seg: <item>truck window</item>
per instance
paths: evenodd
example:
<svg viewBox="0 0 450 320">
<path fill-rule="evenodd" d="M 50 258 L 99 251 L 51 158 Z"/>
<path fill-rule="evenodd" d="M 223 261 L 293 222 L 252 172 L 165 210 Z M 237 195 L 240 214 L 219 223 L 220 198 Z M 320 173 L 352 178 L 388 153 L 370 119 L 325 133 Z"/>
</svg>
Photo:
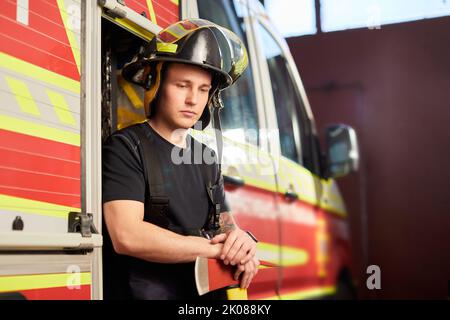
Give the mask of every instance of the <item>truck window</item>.
<svg viewBox="0 0 450 320">
<path fill-rule="evenodd" d="M 247 69 L 235 85 L 222 92 L 222 96 L 224 104 L 224 108 L 221 112 L 221 119 L 224 136 L 239 142 L 258 145 L 258 133 L 259 129 L 257 109 L 254 85 L 253 76 L 250 64 Z M 239 36 L 244 42 L 248 50 L 243 22 L 236 13 L 235 7 L 231 1 L 227 0 L 198 0 L 199 17 L 216 23 L 231 30 Z M 254 134 L 249 135 L 245 134 L 249 130 L 254 130 Z"/>
<path fill-rule="evenodd" d="M 295 109 L 297 105 L 295 95 L 295 89 L 289 76 L 284 57 L 282 55 L 282 50 L 273 38 L 264 27 L 257 23 L 257 33 L 260 39 L 260 43 L 263 44 L 261 48 L 267 61 L 271 81 L 271 85 L 273 93 L 279 131 L 281 154 L 292 161 L 303 164 L 299 156 L 300 151 L 299 128 L 298 120 Z"/>
<path fill-rule="evenodd" d="M 318 151 L 315 137 L 313 136 L 311 123 L 307 116 L 305 108 L 292 77 L 287 61 L 283 55 L 283 51 L 270 33 L 258 22 L 256 29 L 268 65 L 277 117 L 279 131 L 281 154 L 287 158 L 303 166 L 314 173 L 319 174 L 320 170 L 318 162 Z"/>
</svg>

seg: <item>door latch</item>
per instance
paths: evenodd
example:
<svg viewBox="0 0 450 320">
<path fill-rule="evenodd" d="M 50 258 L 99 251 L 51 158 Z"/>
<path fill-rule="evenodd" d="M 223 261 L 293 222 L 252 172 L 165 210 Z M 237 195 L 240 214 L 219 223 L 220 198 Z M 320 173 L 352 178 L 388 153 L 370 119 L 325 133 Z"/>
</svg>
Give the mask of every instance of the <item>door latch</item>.
<svg viewBox="0 0 450 320">
<path fill-rule="evenodd" d="M 68 227 L 68 232 L 73 233 L 81 233 L 82 237 L 91 237 L 92 234 L 99 234 L 93 222 L 93 215 L 89 213 L 75 212 L 69 212 Z"/>
</svg>

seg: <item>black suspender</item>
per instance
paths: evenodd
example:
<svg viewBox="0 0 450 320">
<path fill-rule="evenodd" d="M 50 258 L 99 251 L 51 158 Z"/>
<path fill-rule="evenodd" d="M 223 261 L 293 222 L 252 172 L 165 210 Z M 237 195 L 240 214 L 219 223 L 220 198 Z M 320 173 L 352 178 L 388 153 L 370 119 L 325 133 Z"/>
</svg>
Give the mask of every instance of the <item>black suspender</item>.
<svg viewBox="0 0 450 320">
<path fill-rule="evenodd" d="M 148 135 L 141 124 L 128 127 L 136 134 L 142 147 L 143 155 L 143 160 L 147 169 L 147 174 L 146 181 L 149 188 L 149 194 L 146 198 L 145 210 L 148 221 L 159 226 L 180 234 L 187 235 L 203 236 L 208 238 L 212 237 L 218 232 L 219 226 L 220 204 L 217 193 L 217 188 L 219 188 L 219 181 L 213 181 L 212 172 L 203 162 L 200 166 L 201 173 L 206 185 L 206 189 L 210 203 L 210 208 L 207 221 L 202 229 L 192 229 L 174 225 L 170 221 L 168 214 L 169 203 L 170 199 L 165 192 L 161 161 L 158 154 L 153 146 L 154 138 L 152 134 Z"/>
</svg>

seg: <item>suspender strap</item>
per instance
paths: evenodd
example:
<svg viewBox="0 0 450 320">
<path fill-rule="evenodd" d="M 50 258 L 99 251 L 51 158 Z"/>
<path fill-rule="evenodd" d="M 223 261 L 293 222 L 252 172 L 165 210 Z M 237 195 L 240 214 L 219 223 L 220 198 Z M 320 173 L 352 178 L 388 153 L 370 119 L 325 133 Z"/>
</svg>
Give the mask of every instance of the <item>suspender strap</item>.
<svg viewBox="0 0 450 320">
<path fill-rule="evenodd" d="M 223 145 L 223 139 L 221 131 L 220 111 L 223 107 L 223 104 L 220 93 L 214 94 L 213 98 L 212 117 L 212 122 L 216 140 L 217 150 L 218 169 L 218 173 L 219 179 L 222 179 L 221 170 L 222 159 Z M 221 211 L 220 203 L 216 197 L 216 187 L 217 189 L 222 181 L 214 181 L 212 185 L 210 182 L 207 187 L 208 191 L 208 194 L 213 206 L 213 210 L 210 214 L 209 225 L 209 233 L 212 235 L 216 234 L 220 227 L 219 223 L 219 219 Z M 210 179 L 204 181 L 212 181 L 214 180 Z"/>
<path fill-rule="evenodd" d="M 169 224 L 168 215 L 169 199 L 166 194 L 164 186 L 164 180 L 161 169 L 159 156 L 152 145 L 154 142 L 154 137 L 150 134 L 148 136 L 141 124 L 135 126 L 129 127 L 135 132 L 138 137 L 143 150 L 145 165 L 147 169 L 147 181 L 150 193 L 149 196 L 149 202 L 145 204 L 147 206 L 146 210 L 149 210 L 149 215 L 150 222 L 154 223 L 161 227 L 168 228 L 170 223 Z"/>
<path fill-rule="evenodd" d="M 212 177 L 212 171 L 205 163 L 200 166 L 201 173 L 204 181 L 210 204 L 210 208 L 207 221 L 203 228 L 203 235 L 209 238 L 214 236 L 219 228 L 220 206 L 219 199 L 217 199 L 217 193 L 216 191 L 219 186 L 219 182 L 215 181 L 215 177 Z M 202 153 L 204 153 L 205 146 L 202 144 Z"/>
</svg>

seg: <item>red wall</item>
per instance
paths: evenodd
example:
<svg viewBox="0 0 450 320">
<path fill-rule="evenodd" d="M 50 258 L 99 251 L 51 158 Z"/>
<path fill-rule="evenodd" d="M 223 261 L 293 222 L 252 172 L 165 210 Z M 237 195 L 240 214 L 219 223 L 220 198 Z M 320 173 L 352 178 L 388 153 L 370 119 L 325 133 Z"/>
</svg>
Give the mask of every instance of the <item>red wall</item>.
<svg viewBox="0 0 450 320">
<path fill-rule="evenodd" d="M 380 30 L 358 29 L 287 39 L 297 63 L 311 103 L 320 132 L 327 123 L 340 122 L 350 124 L 355 127 L 359 136 L 362 159 L 361 171 L 339 181 L 349 209 L 355 259 L 356 275 L 359 281 L 358 291 L 361 298 L 406 299 L 436 298 L 445 299 L 449 296 L 450 266 L 450 17 L 440 18 L 383 26 Z M 381 267 L 381 290 L 367 290 L 366 285 L 366 267 L 372 263 Z"/>
</svg>

